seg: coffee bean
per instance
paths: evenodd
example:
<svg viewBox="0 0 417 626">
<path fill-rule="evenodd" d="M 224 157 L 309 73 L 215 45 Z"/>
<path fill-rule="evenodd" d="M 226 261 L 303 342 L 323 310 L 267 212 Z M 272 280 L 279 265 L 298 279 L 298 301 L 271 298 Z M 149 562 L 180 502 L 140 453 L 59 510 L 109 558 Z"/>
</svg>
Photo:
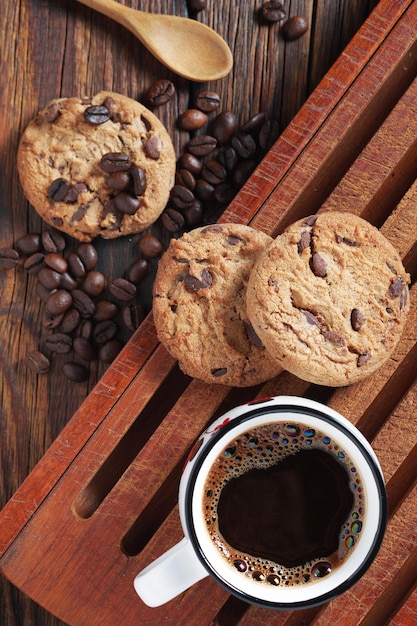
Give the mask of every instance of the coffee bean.
<svg viewBox="0 0 417 626">
<path fill-rule="evenodd" d="M 41 237 L 42 245 L 46 253 L 57 253 L 62 252 L 65 248 L 65 239 L 63 235 L 59 232 L 54 230 L 48 230 L 43 232 Z"/>
<path fill-rule="evenodd" d="M 127 305 L 123 308 L 122 317 L 123 321 L 125 325 L 129 330 L 134 331 L 140 326 L 145 317 L 145 313 L 143 307 L 138 303 L 131 303 L 133 304 Z"/>
<path fill-rule="evenodd" d="M 190 12 L 193 13 L 197 13 L 207 8 L 207 0 L 187 0 L 187 6 Z"/>
<path fill-rule="evenodd" d="M 23 266 L 26 271 L 31 275 L 37 275 L 41 269 L 45 267 L 44 254 L 41 252 L 36 252 L 26 259 Z"/>
<path fill-rule="evenodd" d="M 46 309 L 49 313 L 54 314 L 58 314 L 65 313 L 71 306 L 73 302 L 73 298 L 71 294 L 67 291 L 62 289 L 58 289 L 51 294 L 46 303 Z"/>
<path fill-rule="evenodd" d="M 163 245 L 158 238 L 151 234 L 146 234 L 139 240 L 138 245 L 139 250 L 147 257 L 151 258 L 155 258 L 159 256 L 163 249 Z"/>
<path fill-rule="evenodd" d="M 66 354 L 71 350 L 72 344 L 72 340 L 70 336 L 66 334 L 62 333 L 54 333 L 47 336 L 44 341 L 45 347 L 52 352 L 62 354 Z"/>
<path fill-rule="evenodd" d="M 219 142 L 224 144 L 230 141 L 237 128 L 237 117 L 233 112 L 229 111 L 223 111 L 216 116 L 212 122 L 210 130 L 213 135 Z"/>
<path fill-rule="evenodd" d="M 57 253 L 48 253 L 45 257 L 45 264 L 50 268 L 62 274 L 67 271 L 68 264 L 66 260 L 65 260 L 63 256 Z"/>
<path fill-rule="evenodd" d="M 110 119 L 110 115 L 109 111 L 107 107 L 103 105 L 93 105 L 88 107 L 84 112 L 84 117 L 85 121 L 91 124 L 96 125 L 100 125 L 106 122 Z"/>
<path fill-rule="evenodd" d="M 259 135 L 259 143 L 262 149 L 267 150 L 271 148 L 278 138 L 280 133 L 279 125 L 276 120 L 269 120 L 261 127 Z"/>
<path fill-rule="evenodd" d="M 117 339 L 112 339 L 100 347 L 98 353 L 98 357 L 102 362 L 107 363 L 111 363 L 116 357 L 121 350 L 123 346 L 121 342 Z"/>
<path fill-rule="evenodd" d="M 177 169 L 185 169 L 191 172 L 194 176 L 198 175 L 201 171 L 202 167 L 202 163 L 200 159 L 195 155 L 188 152 L 184 152 L 179 158 L 177 164 Z"/>
<path fill-rule="evenodd" d="M 230 146 L 225 146 L 221 151 L 220 149 L 217 159 L 225 168 L 229 172 L 233 171 L 236 166 L 238 162 L 238 157 L 236 152 L 234 148 Z"/>
<path fill-rule="evenodd" d="M 282 28 L 282 33 L 285 39 L 290 40 L 294 40 L 299 38 L 308 31 L 308 22 L 304 16 L 294 16 L 287 20 L 284 24 Z"/>
<path fill-rule="evenodd" d="M 182 186 L 192 191 L 194 189 L 196 182 L 194 175 L 188 170 L 184 168 L 177 170 L 175 177 L 175 184 Z"/>
<path fill-rule="evenodd" d="M 235 186 L 238 188 L 242 187 L 256 167 L 258 162 L 254 159 L 245 159 L 238 164 L 235 168 L 232 175 L 232 180 Z"/>
<path fill-rule="evenodd" d="M 46 289 L 50 290 L 57 289 L 60 285 L 62 281 L 62 275 L 54 270 L 47 267 L 43 267 L 39 272 L 37 276 L 38 280 Z"/>
<path fill-rule="evenodd" d="M 78 326 L 76 327 L 75 332 L 76 337 L 80 337 L 88 341 L 92 338 L 93 328 L 93 323 L 91 319 L 86 318 L 81 320 Z"/>
<path fill-rule="evenodd" d="M 212 153 L 215 149 L 217 145 L 217 140 L 215 137 L 208 135 L 198 135 L 192 138 L 191 138 L 188 144 L 188 151 L 195 156 L 206 156 Z"/>
<path fill-rule="evenodd" d="M 198 109 L 188 109 L 179 116 L 178 121 L 178 125 L 181 130 L 194 131 L 201 128 L 207 124 L 208 118 L 205 113 Z"/>
<path fill-rule="evenodd" d="M 68 266 L 70 271 L 72 275 L 79 279 L 84 277 L 86 273 L 86 269 L 83 262 L 78 253 L 73 252 L 68 255 Z"/>
<path fill-rule="evenodd" d="M 63 201 L 70 187 L 70 183 L 66 179 L 62 178 L 56 178 L 51 184 L 48 189 L 47 193 L 49 198 L 55 202 Z"/>
<path fill-rule="evenodd" d="M 10 247 L 0 248 L 0 270 L 5 270 L 15 268 L 19 260 L 19 255 L 18 251 Z"/>
<path fill-rule="evenodd" d="M 207 181 L 203 179 L 198 179 L 196 182 L 196 186 L 194 191 L 194 195 L 203 202 L 208 202 L 212 200 L 214 193 L 215 189 L 213 185 Z"/>
<path fill-rule="evenodd" d="M 199 92 L 196 98 L 196 106 L 202 111 L 206 113 L 213 112 L 219 107 L 220 103 L 220 96 L 216 92 L 204 90 L 204 91 Z"/>
<path fill-rule="evenodd" d="M 91 297 L 96 297 L 103 291 L 106 282 L 105 277 L 101 272 L 94 270 L 90 270 L 84 279 L 82 286 L 83 291 Z"/>
<path fill-rule="evenodd" d="M 87 380 L 89 375 L 87 368 L 80 364 L 75 362 L 66 362 L 63 366 L 63 370 L 65 377 L 74 382 L 83 382 Z"/>
<path fill-rule="evenodd" d="M 199 199 L 195 199 L 192 205 L 186 208 L 183 212 L 185 220 L 188 226 L 193 228 L 201 224 L 203 220 L 203 215 L 204 209 L 203 204 Z"/>
<path fill-rule="evenodd" d="M 133 166 L 130 170 L 133 182 L 133 189 L 136 196 L 141 196 L 145 193 L 147 186 L 146 172 L 139 166 Z"/>
<path fill-rule="evenodd" d="M 152 159 L 155 160 L 159 159 L 160 155 L 160 145 L 159 138 L 155 135 L 151 135 L 146 141 L 144 145 L 144 149 L 147 156 Z"/>
<path fill-rule="evenodd" d="M 126 276 L 128 280 L 136 285 L 140 283 L 145 279 L 148 274 L 149 270 L 149 264 L 147 260 L 140 258 L 133 262 L 128 269 L 126 273 Z"/>
<path fill-rule="evenodd" d="M 51 295 L 57 290 L 49 290 L 44 287 L 41 283 L 37 282 L 36 287 L 36 293 L 41 300 L 42 302 L 46 303 Z"/>
<path fill-rule="evenodd" d="M 101 345 L 107 342 L 115 337 L 118 331 L 118 325 L 114 321 L 110 320 L 106 320 L 98 323 L 93 330 L 93 337 L 96 343 Z"/>
<path fill-rule="evenodd" d="M 76 279 L 71 276 L 68 272 L 64 272 L 62 275 L 61 287 L 65 289 L 71 291 L 78 287 L 77 286 L 78 284 Z"/>
<path fill-rule="evenodd" d="M 194 200 L 194 195 L 192 191 L 186 187 L 179 185 L 174 185 L 171 191 L 171 199 L 177 208 L 183 209 L 191 205 Z"/>
<path fill-rule="evenodd" d="M 266 114 L 263 112 L 259 112 L 251 117 L 248 121 L 243 124 L 240 128 L 241 132 L 247 133 L 253 135 L 257 134 L 262 126 L 266 121 Z"/>
<path fill-rule="evenodd" d="M 119 152 L 111 152 L 104 154 L 100 161 L 100 166 L 103 171 L 110 174 L 117 172 L 124 172 L 129 170 L 131 163 L 129 155 Z"/>
<path fill-rule="evenodd" d="M 97 265 L 98 261 L 98 254 L 93 244 L 89 243 L 81 243 L 77 249 L 77 253 L 83 264 L 85 269 L 88 271 L 95 269 Z"/>
<path fill-rule="evenodd" d="M 115 197 L 114 201 L 117 209 L 124 214 L 130 215 L 134 215 L 138 210 L 140 206 L 140 200 L 136 197 L 135 197 L 124 191 L 122 191 Z"/>
<path fill-rule="evenodd" d="M 89 296 L 89 295 L 80 289 L 75 289 L 71 292 L 72 294 L 72 299 L 73 307 L 78 310 L 82 318 L 88 318 L 94 315 L 95 311 L 95 304 Z"/>
<path fill-rule="evenodd" d="M 41 251 L 41 236 L 37 233 L 29 233 L 19 238 L 16 242 L 16 249 L 24 255 L 29 256 L 37 252 Z"/>
<path fill-rule="evenodd" d="M 179 232 L 183 227 L 185 222 L 184 218 L 181 213 L 172 208 L 168 208 L 161 214 L 161 220 L 163 225 L 167 231 L 172 233 Z"/>
<path fill-rule="evenodd" d="M 209 159 L 204 165 L 201 173 L 203 178 L 208 182 L 214 185 L 217 185 L 224 181 L 227 175 L 226 168 L 217 161 L 213 159 Z"/>
<path fill-rule="evenodd" d="M 25 362 L 28 367 L 37 374 L 45 374 L 49 371 L 50 363 L 49 359 L 42 352 L 34 350 L 27 353 L 26 355 Z"/>
<path fill-rule="evenodd" d="M 85 361 L 91 361 L 96 359 L 97 357 L 96 351 L 94 347 L 89 340 L 82 337 L 76 337 L 73 341 L 73 348 L 75 352 L 79 357 Z"/>
<path fill-rule="evenodd" d="M 128 301 L 134 298 L 136 294 L 136 287 L 133 283 L 126 279 L 120 277 L 113 279 L 110 285 L 110 291 L 112 295 L 120 300 L 124 301 Z"/>
<path fill-rule="evenodd" d="M 42 327 L 48 330 L 53 330 L 59 327 L 64 317 L 64 313 L 58 314 L 53 314 L 45 310 L 42 316 Z"/>
<path fill-rule="evenodd" d="M 145 95 L 145 99 L 149 105 L 153 107 L 157 107 L 165 104 L 170 101 L 173 96 L 175 92 L 175 86 L 170 80 L 166 79 L 161 79 L 156 81 L 155 81 L 147 91 Z"/>
<path fill-rule="evenodd" d="M 242 158 L 248 158 L 254 155 L 256 151 L 256 144 L 254 139 L 250 134 L 242 133 L 238 133 L 232 137 L 231 142 L 232 146 L 236 151 L 238 155 Z"/>
<path fill-rule="evenodd" d="M 110 301 L 106 300 L 101 300 L 95 303 L 95 310 L 93 315 L 93 319 L 98 322 L 105 320 L 112 319 L 117 315 L 119 310 L 118 306 L 114 303 Z"/>
<path fill-rule="evenodd" d="M 130 173 L 126 172 L 114 172 L 109 175 L 106 180 L 106 184 L 111 190 L 115 191 L 119 191 L 126 190 L 131 185 L 132 179 Z"/>
<path fill-rule="evenodd" d="M 81 318 L 80 314 L 78 310 L 73 308 L 66 311 L 62 318 L 59 328 L 61 332 L 68 334 L 72 332 L 77 328 L 80 323 Z"/>
<path fill-rule="evenodd" d="M 260 9 L 261 16 L 267 21 L 272 23 L 284 20 L 286 16 L 286 12 L 284 7 L 281 2 L 279 2 L 276 0 L 271 0 L 263 3 Z"/>
<path fill-rule="evenodd" d="M 222 183 L 216 186 L 214 192 L 213 196 L 214 200 L 224 206 L 228 205 L 237 193 L 237 188 L 233 186 L 226 182 L 227 183 Z"/>
</svg>

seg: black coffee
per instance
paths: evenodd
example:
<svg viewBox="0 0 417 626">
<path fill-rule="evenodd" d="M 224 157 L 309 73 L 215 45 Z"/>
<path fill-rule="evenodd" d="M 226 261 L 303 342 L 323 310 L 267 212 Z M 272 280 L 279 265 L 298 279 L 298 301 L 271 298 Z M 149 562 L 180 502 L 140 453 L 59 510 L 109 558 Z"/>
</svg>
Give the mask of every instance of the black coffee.
<svg viewBox="0 0 417 626">
<path fill-rule="evenodd" d="M 327 436 L 300 423 L 274 424 L 259 427 L 242 435 L 224 449 L 213 465 L 205 486 L 204 510 L 208 532 L 225 559 L 241 573 L 258 581 L 274 585 L 293 585 L 312 582 L 327 575 L 343 562 L 358 541 L 364 515 L 364 494 L 358 473 L 345 452 Z"/>
</svg>

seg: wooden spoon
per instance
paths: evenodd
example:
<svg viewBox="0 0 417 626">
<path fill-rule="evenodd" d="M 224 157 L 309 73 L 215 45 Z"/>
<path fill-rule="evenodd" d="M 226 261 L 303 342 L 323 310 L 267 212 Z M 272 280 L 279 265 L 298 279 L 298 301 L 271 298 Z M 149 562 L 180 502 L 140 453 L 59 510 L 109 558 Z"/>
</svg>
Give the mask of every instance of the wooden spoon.
<svg viewBox="0 0 417 626">
<path fill-rule="evenodd" d="M 222 78 L 230 72 L 233 64 L 233 57 L 227 44 L 216 32 L 207 26 L 195 20 L 177 16 L 148 13 L 124 6 L 113 0 L 78 0 L 78 1 L 116 21 L 132 32 L 148 49 L 158 60 L 179 75 L 191 80 L 204 82 Z"/>
</svg>

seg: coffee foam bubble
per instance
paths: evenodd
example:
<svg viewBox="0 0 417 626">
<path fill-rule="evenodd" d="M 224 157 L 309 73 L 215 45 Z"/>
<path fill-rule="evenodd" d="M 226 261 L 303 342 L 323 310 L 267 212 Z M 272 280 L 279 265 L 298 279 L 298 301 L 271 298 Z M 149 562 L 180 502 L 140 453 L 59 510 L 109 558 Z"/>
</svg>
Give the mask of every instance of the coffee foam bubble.
<svg viewBox="0 0 417 626">
<path fill-rule="evenodd" d="M 262 584 L 286 587 L 313 583 L 328 575 L 338 567 L 355 548 L 359 541 L 365 513 L 365 494 L 360 475 L 347 454 L 339 445 L 321 432 L 313 429 L 300 422 L 282 423 L 273 423 L 260 426 L 243 434 L 226 446 L 218 456 L 211 468 L 205 483 L 203 502 L 203 510 L 206 527 L 211 539 L 228 564 L 244 575 Z M 222 490 L 228 481 L 254 469 L 268 468 L 278 463 L 287 457 L 301 451 L 315 448 L 330 453 L 342 464 L 348 474 L 350 487 L 354 497 L 354 502 L 351 512 L 340 530 L 338 551 L 331 555 L 326 555 L 295 567 L 286 567 L 273 561 L 238 551 L 225 541 L 219 530 L 217 508 Z"/>
</svg>

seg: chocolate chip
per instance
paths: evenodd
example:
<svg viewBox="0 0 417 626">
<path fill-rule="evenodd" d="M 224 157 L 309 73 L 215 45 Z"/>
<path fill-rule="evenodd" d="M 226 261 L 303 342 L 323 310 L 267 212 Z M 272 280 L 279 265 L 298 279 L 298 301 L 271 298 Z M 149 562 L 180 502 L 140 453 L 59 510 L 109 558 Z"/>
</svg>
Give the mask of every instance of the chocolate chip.
<svg viewBox="0 0 417 626">
<path fill-rule="evenodd" d="M 400 310 L 401 310 L 406 306 L 408 299 L 408 287 L 405 285 L 401 293 L 400 300 Z"/>
<path fill-rule="evenodd" d="M 247 336 L 249 340 L 254 346 L 262 348 L 263 344 L 250 322 L 244 321 L 244 325 Z"/>
<path fill-rule="evenodd" d="M 203 269 L 200 275 L 200 278 L 187 274 L 184 279 L 184 285 L 188 291 L 196 292 L 202 289 L 210 288 L 212 284 L 213 280 L 212 275 L 208 269 Z"/>
<path fill-rule="evenodd" d="M 68 204 L 73 204 L 78 201 L 78 197 L 81 193 L 85 193 L 88 189 L 85 183 L 77 183 L 69 186 L 68 190 L 63 199 L 64 202 Z M 85 212 L 82 208 L 81 211 L 80 218 L 76 219 L 81 219 Z"/>
<path fill-rule="evenodd" d="M 364 323 L 365 319 L 365 317 L 363 313 L 360 309 L 354 308 L 351 312 L 351 325 L 353 329 L 353 330 L 358 331 L 361 329 Z"/>
<path fill-rule="evenodd" d="M 325 331 L 321 334 L 323 334 L 324 338 L 333 344 L 337 346 L 342 346 L 346 343 L 343 337 L 342 337 L 335 332 L 333 331 Z"/>
<path fill-rule="evenodd" d="M 301 311 L 305 318 L 308 324 L 316 326 L 320 329 L 322 325 L 317 316 L 315 315 L 310 311 L 305 309 L 301 309 Z"/>
<path fill-rule="evenodd" d="M 159 139 L 156 135 L 149 137 L 145 143 L 144 147 L 146 155 L 150 158 L 154 160 L 159 159 L 160 153 L 160 144 Z"/>
<path fill-rule="evenodd" d="M 349 238 L 340 236 L 341 235 L 337 235 L 336 238 L 337 243 L 343 243 L 351 247 L 357 247 L 358 245 L 359 244 L 355 241 Z"/>
<path fill-rule="evenodd" d="M 224 367 L 222 368 L 216 368 L 211 370 L 211 374 L 216 378 L 221 377 L 227 374 L 228 369 Z"/>
<path fill-rule="evenodd" d="M 145 193 L 147 186 L 146 172 L 139 166 L 132 166 L 130 170 L 133 182 L 133 186 L 134 192 L 136 196 L 141 196 Z"/>
<path fill-rule="evenodd" d="M 60 115 L 61 113 L 61 104 L 57 102 L 53 102 L 55 103 L 50 104 L 46 110 L 44 116 L 46 121 L 50 123 L 52 123 L 56 121 Z"/>
<path fill-rule="evenodd" d="M 364 354 L 360 354 L 357 359 L 357 367 L 361 367 L 367 363 L 368 363 L 371 357 L 369 353 L 362 353 Z"/>
<path fill-rule="evenodd" d="M 398 276 L 392 282 L 390 286 L 388 291 L 389 295 L 393 298 L 395 298 L 401 295 L 403 290 L 404 284 L 404 280 L 402 277 Z"/>
<path fill-rule="evenodd" d="M 297 245 L 298 254 L 301 254 L 303 250 L 310 247 L 311 239 L 311 233 L 308 231 L 303 231 L 300 236 L 300 239 Z"/>
<path fill-rule="evenodd" d="M 241 237 L 240 237 L 236 235 L 229 235 L 226 240 L 229 245 L 237 245 L 245 242 L 244 241 Z"/>
<path fill-rule="evenodd" d="M 310 262 L 310 266 L 313 272 L 316 276 L 324 278 L 327 274 L 327 264 L 323 257 L 318 253 L 313 253 Z"/>
</svg>

